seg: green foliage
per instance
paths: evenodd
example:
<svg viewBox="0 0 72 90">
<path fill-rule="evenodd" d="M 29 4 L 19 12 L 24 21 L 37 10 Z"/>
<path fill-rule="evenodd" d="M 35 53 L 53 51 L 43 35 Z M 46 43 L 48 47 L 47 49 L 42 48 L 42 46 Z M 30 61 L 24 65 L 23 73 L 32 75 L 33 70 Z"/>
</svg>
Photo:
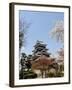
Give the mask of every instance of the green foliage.
<svg viewBox="0 0 72 90">
<path fill-rule="evenodd" d="M 23 79 L 23 71 L 22 68 L 19 72 L 19 79 Z"/>
<path fill-rule="evenodd" d="M 51 72 L 49 74 L 48 72 L 48 77 L 63 77 L 64 75 L 64 73 L 62 72 L 57 72 L 56 74 Z"/>
<path fill-rule="evenodd" d="M 32 60 L 32 55 L 30 54 L 27 56 L 27 60 Z"/>
<path fill-rule="evenodd" d="M 55 73 L 49 72 L 48 75 L 48 77 L 56 77 Z"/>
<path fill-rule="evenodd" d="M 57 72 L 56 77 L 63 77 L 64 75 L 64 73 L 62 72 Z"/>
<path fill-rule="evenodd" d="M 20 62 L 21 67 L 23 70 L 23 66 L 25 65 L 25 63 L 27 56 L 25 53 L 22 53 L 22 56 Z"/>
<path fill-rule="evenodd" d="M 33 73 L 35 72 L 29 71 L 22 71 L 24 72 L 20 72 L 19 77 L 19 79 L 30 79 L 37 78 L 37 74 Z"/>
<path fill-rule="evenodd" d="M 19 73 L 19 78 L 22 79 L 26 78 L 30 78 L 32 77 L 30 76 L 35 77 L 37 76 L 33 76 L 36 74 L 33 75 L 33 72 L 30 71 L 31 67 L 31 63 L 26 54 L 24 53 L 22 53 L 22 56 L 20 61 L 21 69 Z M 28 56 L 31 57 L 31 55 Z M 27 71 L 24 70 L 27 69 Z"/>
<path fill-rule="evenodd" d="M 31 69 L 31 62 L 29 61 L 27 61 L 26 64 L 25 64 L 29 72 L 29 69 Z"/>
<path fill-rule="evenodd" d="M 60 71 L 64 71 L 64 65 L 62 65 L 64 64 L 60 65 Z"/>
</svg>

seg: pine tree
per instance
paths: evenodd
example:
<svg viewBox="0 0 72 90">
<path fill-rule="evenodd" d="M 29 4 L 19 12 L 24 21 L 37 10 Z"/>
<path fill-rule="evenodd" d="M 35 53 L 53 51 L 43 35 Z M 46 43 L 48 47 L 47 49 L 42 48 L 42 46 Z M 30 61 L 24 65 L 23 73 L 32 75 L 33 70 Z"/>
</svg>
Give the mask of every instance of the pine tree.
<svg viewBox="0 0 72 90">
<path fill-rule="evenodd" d="M 25 63 L 27 58 L 27 55 L 24 53 L 22 53 L 22 56 L 20 62 L 20 66 L 21 68 L 19 74 L 19 78 L 22 79 L 23 79 L 24 74 L 23 76 L 24 69 L 26 68 L 26 67 Z"/>
</svg>

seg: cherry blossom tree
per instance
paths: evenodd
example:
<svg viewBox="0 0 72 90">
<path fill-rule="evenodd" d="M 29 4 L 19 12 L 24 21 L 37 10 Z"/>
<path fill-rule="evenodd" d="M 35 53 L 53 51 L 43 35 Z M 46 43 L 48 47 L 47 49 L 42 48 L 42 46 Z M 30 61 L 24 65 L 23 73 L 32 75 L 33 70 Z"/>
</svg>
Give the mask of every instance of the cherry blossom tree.
<svg viewBox="0 0 72 90">
<path fill-rule="evenodd" d="M 58 52 L 58 56 L 60 60 L 64 60 L 64 50 L 65 49 L 61 48 L 60 49 Z"/>
<path fill-rule="evenodd" d="M 64 21 L 62 19 L 61 21 L 57 21 L 54 26 L 51 32 L 50 31 L 50 35 L 53 39 L 54 37 L 57 42 L 61 42 L 63 45 L 64 41 Z"/>
<path fill-rule="evenodd" d="M 62 49 L 61 47 L 57 52 L 58 54 L 57 58 L 59 64 L 60 63 L 59 67 L 61 68 L 58 70 L 63 71 L 64 71 L 64 22 L 62 19 L 61 21 L 57 21 L 55 24 L 55 25 L 50 33 L 50 36 L 56 40 L 56 41 L 61 43 L 63 45 Z"/>
</svg>

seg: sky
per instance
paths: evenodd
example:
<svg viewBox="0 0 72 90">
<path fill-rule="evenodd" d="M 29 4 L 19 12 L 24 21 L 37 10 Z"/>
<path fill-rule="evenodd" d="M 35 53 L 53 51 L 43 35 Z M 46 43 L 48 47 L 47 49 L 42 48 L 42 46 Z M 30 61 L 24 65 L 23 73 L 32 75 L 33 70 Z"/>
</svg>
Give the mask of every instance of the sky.
<svg viewBox="0 0 72 90">
<path fill-rule="evenodd" d="M 43 41 L 46 45 L 47 43 L 47 48 L 49 49 L 48 53 L 49 51 L 52 55 L 56 55 L 55 54 L 57 51 L 58 50 L 62 47 L 62 44 L 59 42 L 58 42 L 54 39 L 49 36 L 49 34 L 53 28 L 55 24 L 57 21 L 62 21 L 60 20 L 64 21 L 64 13 L 62 12 L 53 12 L 39 11 L 30 11 L 20 10 L 19 12 L 19 16 L 20 20 L 25 21 L 28 23 L 30 23 L 30 25 L 28 29 L 27 28 L 26 39 L 26 45 L 22 48 L 22 52 L 25 52 L 28 56 L 28 54 L 32 54 L 32 52 L 34 49 L 34 47 L 33 47 L 36 43 L 37 40 Z"/>
</svg>

